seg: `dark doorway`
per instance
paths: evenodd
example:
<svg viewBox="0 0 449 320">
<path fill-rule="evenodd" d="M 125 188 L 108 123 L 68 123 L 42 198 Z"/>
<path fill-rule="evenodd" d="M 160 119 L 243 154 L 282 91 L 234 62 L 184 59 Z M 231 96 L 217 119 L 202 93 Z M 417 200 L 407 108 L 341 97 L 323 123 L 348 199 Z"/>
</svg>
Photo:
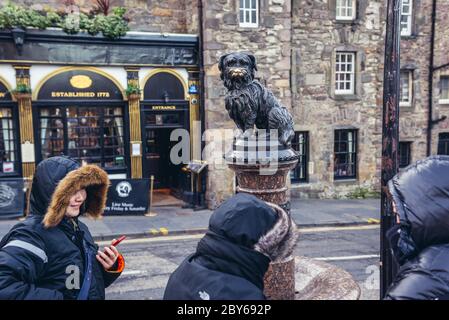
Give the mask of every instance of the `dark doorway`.
<svg viewBox="0 0 449 320">
<path fill-rule="evenodd" d="M 162 104 L 144 104 L 142 117 L 144 125 L 142 129 L 143 145 L 143 178 L 151 178 L 152 174 L 154 177 L 153 189 L 161 191 L 163 190 L 165 194 L 170 194 L 180 199 L 183 199 L 183 191 L 189 188 L 189 177 L 182 169 L 186 164 L 174 164 L 170 157 L 171 150 L 179 141 L 170 141 L 170 137 L 173 130 L 180 129 L 188 130 L 188 105 L 184 102 L 174 103 L 170 105 Z"/>
<path fill-rule="evenodd" d="M 170 141 L 170 135 L 173 129 L 169 128 L 145 128 L 145 139 L 144 144 L 145 150 L 144 161 L 146 162 L 144 168 L 144 176 L 149 178 L 152 174 L 154 177 L 154 189 L 164 189 L 168 188 L 177 190 L 181 187 L 180 182 L 182 174 L 182 165 L 174 165 L 170 159 L 170 150 L 178 141 Z"/>
</svg>

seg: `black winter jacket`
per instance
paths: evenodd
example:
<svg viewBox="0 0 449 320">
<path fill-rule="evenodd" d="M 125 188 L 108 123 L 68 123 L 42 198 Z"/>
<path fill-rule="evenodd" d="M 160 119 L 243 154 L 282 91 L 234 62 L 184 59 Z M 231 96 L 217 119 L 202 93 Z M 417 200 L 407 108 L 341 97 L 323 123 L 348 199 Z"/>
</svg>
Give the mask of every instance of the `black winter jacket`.
<svg viewBox="0 0 449 320">
<path fill-rule="evenodd" d="M 92 216 L 100 216 L 109 182 L 106 173 L 97 167 L 88 165 L 80 168 L 77 163 L 67 158 L 59 157 L 54 157 L 40 163 L 37 168 L 33 182 L 30 206 L 30 216 L 23 222 L 16 224 L 0 242 L 0 299 L 76 299 L 84 279 L 85 259 L 82 242 L 83 238 L 92 251 L 93 275 L 88 299 L 105 299 L 105 287 L 109 286 L 121 273 L 106 272 L 96 259 L 95 254 L 98 250 L 86 225 L 76 219 L 71 219 L 64 217 L 69 198 L 79 189 L 85 188 L 87 192 L 85 211 Z M 53 227 L 45 227 L 42 220 L 51 221 L 58 221 L 57 225 Z"/>
<path fill-rule="evenodd" d="M 400 219 L 400 226 L 396 226 L 390 233 L 391 243 L 394 255 L 400 266 L 397 276 L 387 292 L 386 299 L 403 300 L 407 299 L 424 300 L 449 299 L 449 156 L 431 156 L 408 167 L 389 182 L 389 190 L 393 197 Z"/>
<path fill-rule="evenodd" d="M 251 195 L 240 193 L 225 202 L 215 210 L 210 219 L 208 231 L 198 244 L 196 252 L 185 259 L 170 277 L 164 295 L 164 300 L 258 300 L 265 299 L 263 292 L 263 279 L 271 259 L 278 257 L 284 257 L 290 254 L 296 241 L 295 227 L 290 218 L 283 210 L 281 215 L 264 202 Z M 276 210 L 282 210 L 278 206 Z"/>
</svg>

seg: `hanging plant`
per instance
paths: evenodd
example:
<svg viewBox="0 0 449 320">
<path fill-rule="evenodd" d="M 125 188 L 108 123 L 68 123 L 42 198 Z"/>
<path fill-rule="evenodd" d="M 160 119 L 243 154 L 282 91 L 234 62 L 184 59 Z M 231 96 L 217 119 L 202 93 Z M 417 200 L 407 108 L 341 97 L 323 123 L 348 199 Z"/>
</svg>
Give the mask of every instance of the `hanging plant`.
<svg viewBox="0 0 449 320">
<path fill-rule="evenodd" d="M 10 91 L 11 94 L 18 100 L 22 99 L 26 99 L 30 98 L 31 94 L 31 89 L 28 85 L 24 84 L 18 84 L 16 88 Z"/>
<path fill-rule="evenodd" d="M 141 90 L 138 86 L 130 84 L 127 88 L 125 92 L 126 96 L 137 95 L 141 96 L 140 95 L 142 91 Z"/>
</svg>

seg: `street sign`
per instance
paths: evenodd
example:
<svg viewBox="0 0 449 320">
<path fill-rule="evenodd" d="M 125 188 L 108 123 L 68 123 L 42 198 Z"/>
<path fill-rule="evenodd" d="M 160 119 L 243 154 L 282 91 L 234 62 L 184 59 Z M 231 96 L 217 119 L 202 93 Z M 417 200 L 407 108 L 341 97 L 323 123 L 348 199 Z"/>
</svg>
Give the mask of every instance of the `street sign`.
<svg viewBox="0 0 449 320">
<path fill-rule="evenodd" d="M 147 212 L 148 206 L 148 198 L 150 182 L 149 179 L 121 179 L 119 180 L 111 180 L 111 185 L 108 191 L 106 206 L 104 212 L 105 215 L 143 215 Z"/>
</svg>

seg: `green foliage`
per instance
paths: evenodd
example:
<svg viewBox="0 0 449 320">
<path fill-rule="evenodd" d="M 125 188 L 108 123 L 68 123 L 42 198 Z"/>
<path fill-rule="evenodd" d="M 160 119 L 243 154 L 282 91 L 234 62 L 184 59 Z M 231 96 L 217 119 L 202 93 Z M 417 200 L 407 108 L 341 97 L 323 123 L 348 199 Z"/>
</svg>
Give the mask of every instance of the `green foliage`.
<svg viewBox="0 0 449 320">
<path fill-rule="evenodd" d="M 95 14 L 87 15 L 83 13 L 76 13 L 64 14 L 53 11 L 42 12 L 8 3 L 8 4 L 0 9 L 0 29 L 7 29 L 20 28 L 25 29 L 28 27 L 38 28 L 43 30 L 49 27 L 60 27 L 65 32 L 69 34 L 75 34 L 81 31 L 85 31 L 92 35 L 95 35 L 101 32 L 106 37 L 112 39 L 117 39 L 125 35 L 129 30 L 127 17 L 125 18 L 126 9 L 122 7 L 117 7 L 113 9 L 113 13 L 106 16 L 102 14 Z"/>
<path fill-rule="evenodd" d="M 126 21 L 123 16 L 127 10 L 120 7 L 115 9 L 114 7 L 113 14 L 105 17 L 104 22 L 104 27 L 102 30 L 103 35 L 108 38 L 116 39 L 126 34 L 127 31 L 129 30 L 127 21 Z"/>
<path fill-rule="evenodd" d="M 24 84 L 18 84 L 16 88 L 11 91 L 13 93 L 31 93 L 31 89 L 28 85 Z"/>
<path fill-rule="evenodd" d="M 350 199 L 361 199 L 376 198 L 380 198 L 380 193 L 369 189 L 367 188 L 359 188 L 361 187 L 357 188 L 352 192 L 351 192 L 346 196 Z"/>
<path fill-rule="evenodd" d="M 125 94 L 128 96 L 132 94 L 139 94 L 139 95 L 141 94 L 141 90 L 138 86 L 132 85 L 128 85 L 127 90 L 126 88 Z"/>
</svg>

